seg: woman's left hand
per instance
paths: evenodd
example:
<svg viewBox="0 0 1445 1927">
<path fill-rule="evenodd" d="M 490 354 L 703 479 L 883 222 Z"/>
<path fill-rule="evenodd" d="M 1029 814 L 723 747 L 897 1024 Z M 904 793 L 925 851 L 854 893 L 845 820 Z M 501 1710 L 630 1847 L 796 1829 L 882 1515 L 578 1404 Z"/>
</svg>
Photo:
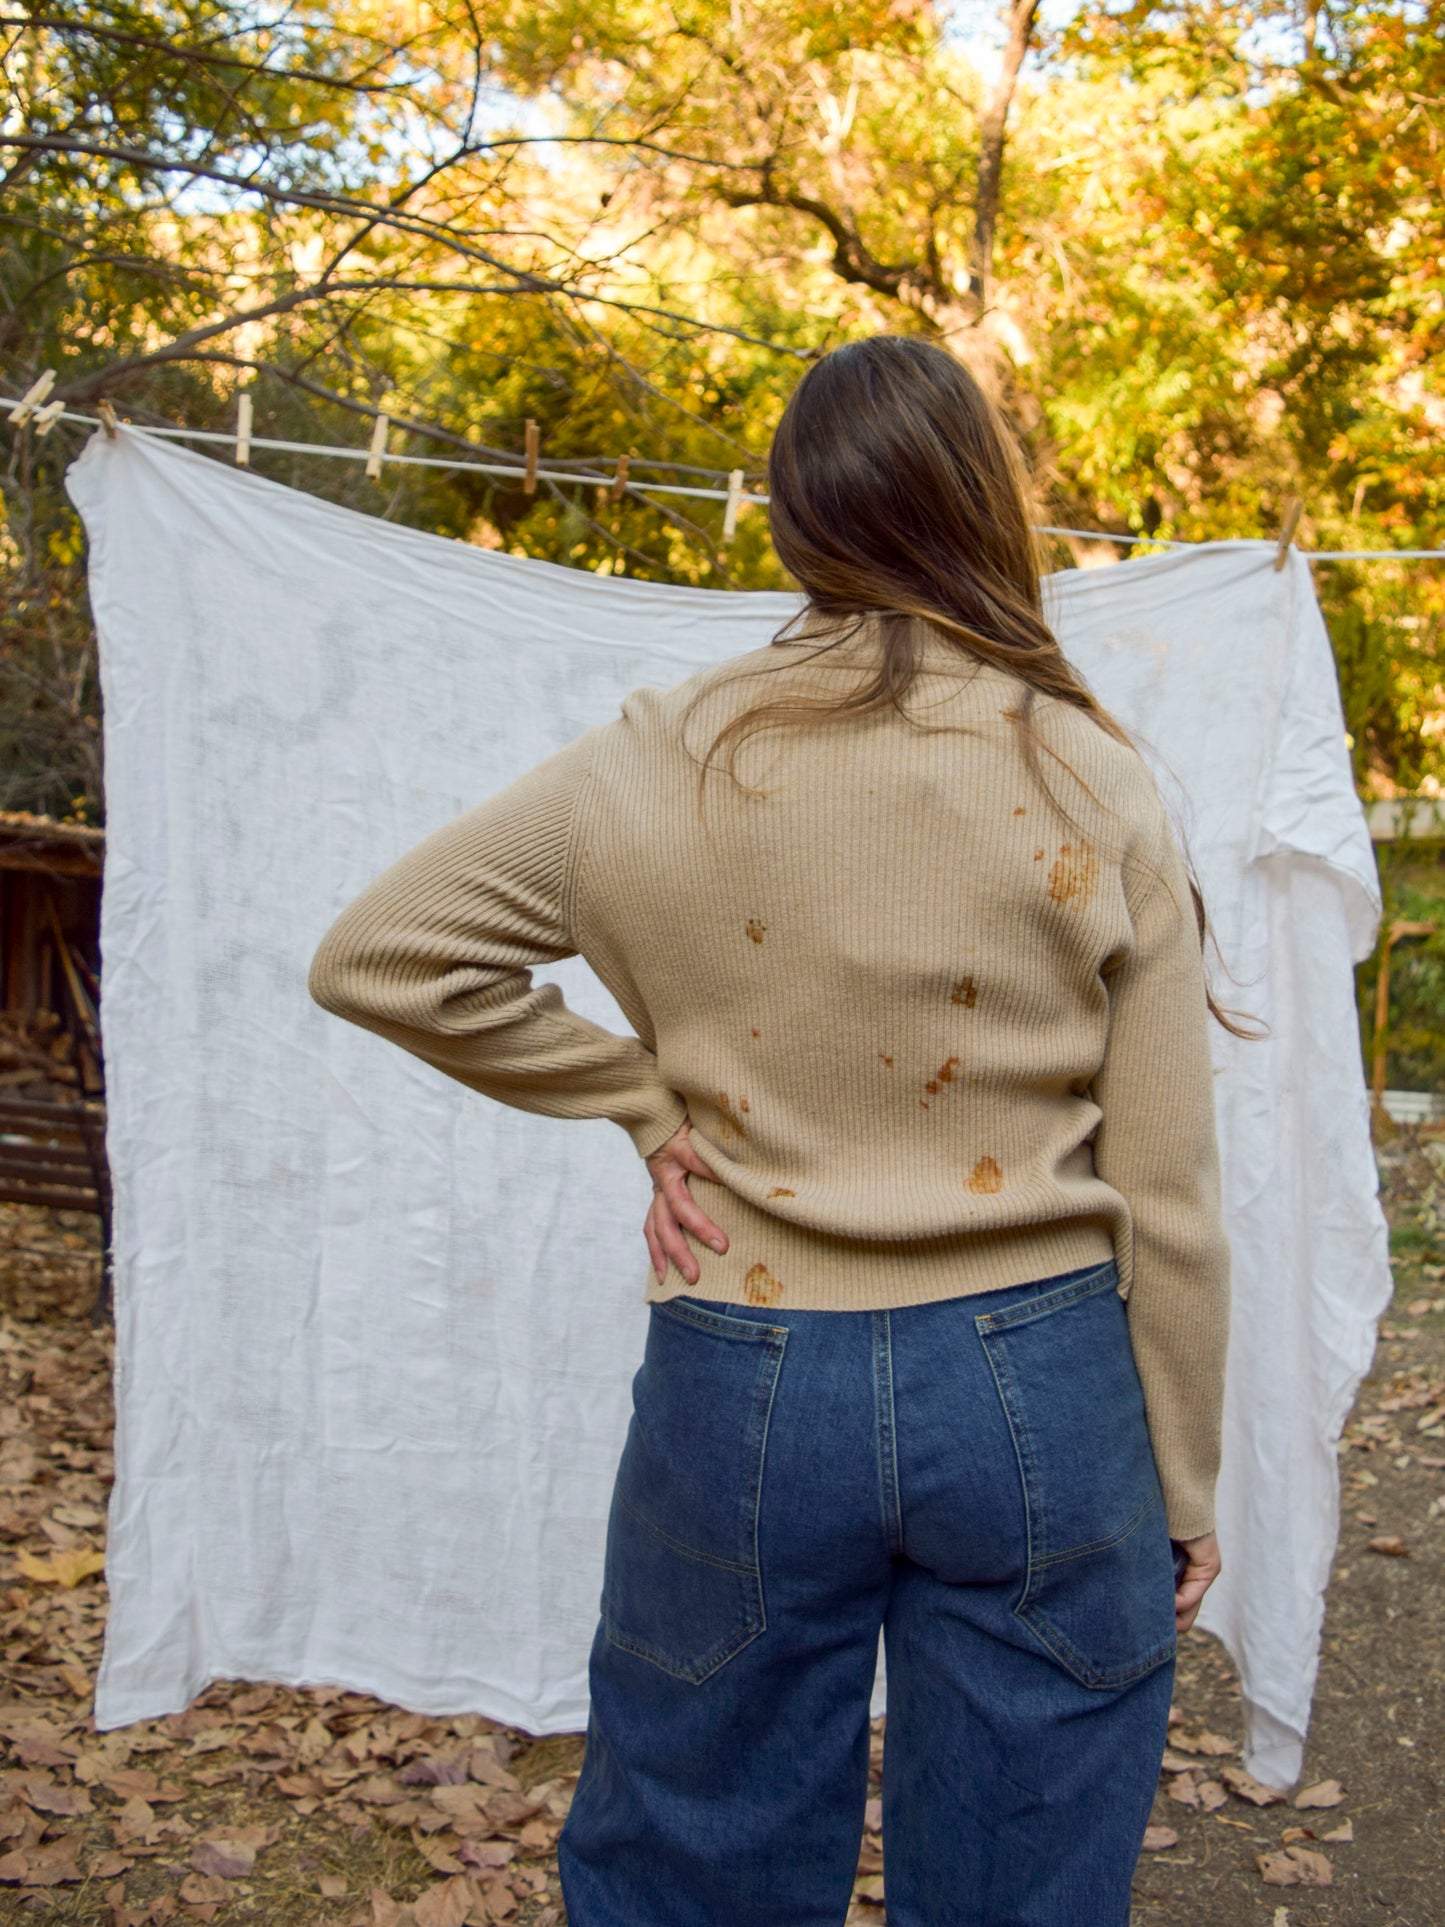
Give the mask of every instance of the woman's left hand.
<svg viewBox="0 0 1445 1927">
<path fill-rule="evenodd" d="M 1196 1538 L 1179 1542 L 1186 1552 L 1188 1562 L 1175 1594 L 1176 1630 L 1181 1633 L 1193 1626 L 1205 1593 L 1218 1577 L 1221 1570 L 1221 1559 L 1216 1535 L 1212 1532 Z"/>
<path fill-rule="evenodd" d="M 687 1231 L 719 1253 L 727 1251 L 727 1238 L 693 1200 L 687 1187 L 690 1174 L 720 1181 L 690 1143 L 691 1122 L 686 1120 L 673 1137 L 645 1160 L 653 1180 L 653 1198 L 643 1229 L 659 1283 L 666 1283 L 669 1260 L 676 1264 L 687 1284 L 695 1284 L 701 1272 L 683 1230 Z"/>
</svg>

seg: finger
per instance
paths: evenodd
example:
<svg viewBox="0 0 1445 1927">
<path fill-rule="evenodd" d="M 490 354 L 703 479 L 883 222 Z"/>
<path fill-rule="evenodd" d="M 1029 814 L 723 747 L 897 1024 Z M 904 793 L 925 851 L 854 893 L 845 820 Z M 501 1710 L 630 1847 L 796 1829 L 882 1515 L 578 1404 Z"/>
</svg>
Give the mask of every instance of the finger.
<svg viewBox="0 0 1445 1927">
<path fill-rule="evenodd" d="M 726 1236 L 693 1199 L 687 1187 L 686 1176 L 676 1175 L 664 1182 L 663 1195 L 670 1210 L 677 1221 L 714 1250 L 720 1253 L 728 1249 Z"/>
<path fill-rule="evenodd" d="M 1176 1626 L 1179 1631 L 1187 1630 L 1194 1622 L 1206 1593 L 1217 1571 L 1201 1574 L 1194 1569 L 1188 1569 L 1175 1594 Z"/>
<path fill-rule="evenodd" d="M 652 1265 L 660 1284 L 665 1284 L 667 1273 L 667 1259 L 655 1230 L 653 1209 L 650 1207 L 644 1223 L 644 1236 L 647 1244 Z"/>
<path fill-rule="evenodd" d="M 675 1264 L 687 1283 L 695 1283 L 699 1275 L 698 1263 L 665 1197 L 660 1195 L 654 1202 L 658 1236 L 665 1254 Z"/>
<path fill-rule="evenodd" d="M 708 1178 L 716 1182 L 720 1182 L 716 1174 L 697 1150 L 690 1139 L 685 1139 L 676 1149 L 676 1158 L 691 1172 Z"/>
</svg>

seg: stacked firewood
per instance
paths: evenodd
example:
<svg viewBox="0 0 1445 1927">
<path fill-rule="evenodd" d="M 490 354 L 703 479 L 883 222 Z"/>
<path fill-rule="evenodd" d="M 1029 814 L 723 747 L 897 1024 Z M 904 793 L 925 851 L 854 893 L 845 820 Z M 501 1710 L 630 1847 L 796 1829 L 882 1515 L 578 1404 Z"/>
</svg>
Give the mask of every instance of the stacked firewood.
<svg viewBox="0 0 1445 1927">
<path fill-rule="evenodd" d="M 0 1011 L 0 1092 L 37 1098 L 63 1094 L 50 1088 L 58 1085 L 72 1092 L 92 1082 L 82 1075 L 86 1067 L 77 1061 L 76 1039 L 64 1028 L 59 1014 L 48 1010 Z"/>
</svg>

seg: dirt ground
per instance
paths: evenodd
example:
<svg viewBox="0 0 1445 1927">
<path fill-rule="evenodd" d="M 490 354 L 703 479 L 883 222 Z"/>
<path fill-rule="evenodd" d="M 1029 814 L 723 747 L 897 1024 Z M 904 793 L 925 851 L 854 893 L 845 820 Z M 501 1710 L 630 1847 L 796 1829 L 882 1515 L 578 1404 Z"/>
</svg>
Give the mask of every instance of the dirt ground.
<svg viewBox="0 0 1445 1927">
<path fill-rule="evenodd" d="M 563 1927 L 553 1850 L 582 1755 L 578 1737 L 536 1741 L 478 1718 L 434 1721 L 352 1693 L 238 1684 L 213 1687 L 184 1715 L 97 1735 L 89 1706 L 106 1605 L 100 1559 L 110 1460 L 110 1331 L 90 1320 L 97 1274 L 94 1223 L 76 1215 L 0 1205 L 0 1921 L 139 1927 L 169 1921 L 259 1922 L 271 1927 Z M 1445 1143 L 1403 1133 L 1381 1148 L 1397 1288 L 1374 1364 L 1342 1442 L 1343 1518 L 1304 1780 L 1318 1804 L 1256 1803 L 1239 1765 L 1239 1687 L 1220 1647 L 1202 1634 L 1183 1641 L 1174 1719 L 1149 1841 L 1135 1881 L 1134 1927 L 1441 1927 L 1445 1922 L 1445 1840 L 1439 1782 L 1445 1731 L 1445 1241 Z M 850 1923 L 883 1927 L 880 1841 L 866 1835 Z"/>
</svg>

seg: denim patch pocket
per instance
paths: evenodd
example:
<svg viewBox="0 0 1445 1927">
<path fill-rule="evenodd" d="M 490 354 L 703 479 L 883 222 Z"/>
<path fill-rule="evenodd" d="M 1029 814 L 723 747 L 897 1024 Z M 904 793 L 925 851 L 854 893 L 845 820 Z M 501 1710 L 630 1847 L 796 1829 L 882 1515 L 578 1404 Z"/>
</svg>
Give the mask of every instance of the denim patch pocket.
<svg viewBox="0 0 1445 1927">
<path fill-rule="evenodd" d="M 620 1463 L 608 1526 L 602 1606 L 603 1625 L 610 1642 L 691 1683 L 702 1682 L 765 1628 L 757 1534 L 767 1430 L 787 1333 L 783 1328 L 736 1318 L 675 1300 L 653 1305 L 644 1359 L 633 1383 L 633 1413 Z"/>
<path fill-rule="evenodd" d="M 1146 1674 L 1175 1654 L 1173 1557 L 1116 1267 L 1111 1264 L 975 1320 L 1011 1429 L 1023 1487 L 1029 1541 L 1027 1578 L 1013 1610 L 1064 1668 L 1086 1687 L 1118 1687 Z"/>
</svg>

